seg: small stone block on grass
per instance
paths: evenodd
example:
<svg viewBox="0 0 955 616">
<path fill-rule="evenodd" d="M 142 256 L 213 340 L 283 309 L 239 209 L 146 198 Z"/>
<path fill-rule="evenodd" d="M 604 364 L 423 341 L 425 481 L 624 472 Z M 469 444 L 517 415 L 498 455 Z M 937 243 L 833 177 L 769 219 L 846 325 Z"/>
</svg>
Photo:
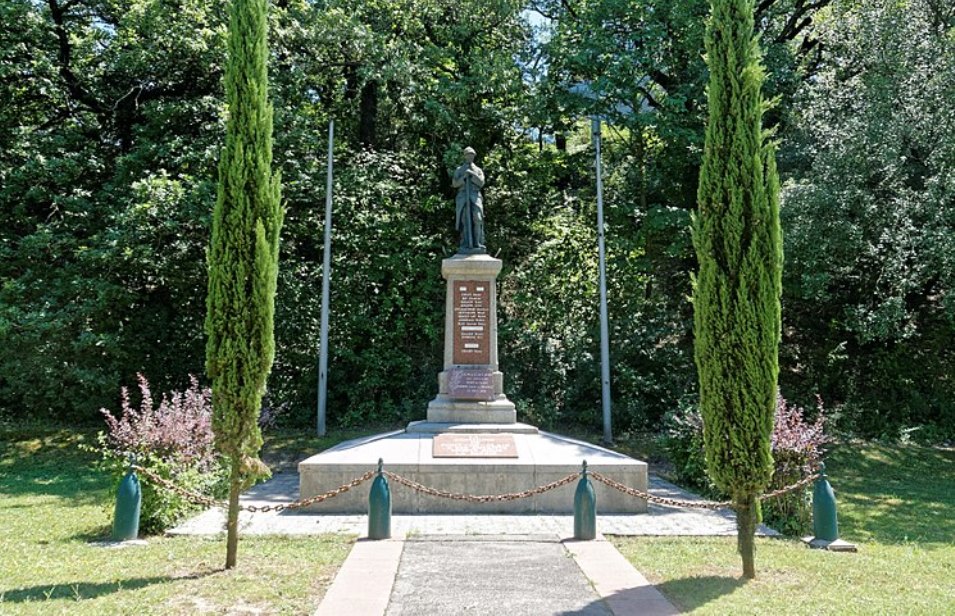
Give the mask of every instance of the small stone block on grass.
<svg viewBox="0 0 955 616">
<path fill-rule="evenodd" d="M 821 539 L 816 539 L 812 537 L 806 537 L 802 539 L 810 548 L 817 549 L 822 549 L 837 552 L 857 552 L 858 550 L 856 545 L 840 539 L 829 541 Z"/>
</svg>

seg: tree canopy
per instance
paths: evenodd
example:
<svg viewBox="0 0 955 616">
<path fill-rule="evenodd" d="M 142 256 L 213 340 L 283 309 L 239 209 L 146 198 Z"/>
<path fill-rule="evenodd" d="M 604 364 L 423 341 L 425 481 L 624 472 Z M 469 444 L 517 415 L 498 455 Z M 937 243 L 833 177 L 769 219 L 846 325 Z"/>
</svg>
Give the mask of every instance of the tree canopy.
<svg viewBox="0 0 955 616">
<path fill-rule="evenodd" d="M 622 430 L 655 429 L 663 415 L 697 401 L 689 275 L 697 266 L 689 231 L 702 155 L 708 74 L 702 56 L 707 1 L 701 0 L 366 0 L 278 0 L 269 6 L 275 165 L 282 172 L 286 215 L 276 301 L 276 354 L 266 404 L 287 409 L 286 421 L 312 423 L 318 337 L 325 128 L 336 119 L 335 226 L 329 373 L 329 422 L 340 425 L 418 419 L 437 388 L 443 307 L 439 260 L 455 250 L 449 171 L 469 144 L 489 177 L 485 192 L 489 249 L 506 263 L 501 279 L 501 359 L 509 393 L 525 419 L 543 424 L 600 423 L 593 166 L 584 116 L 599 112 L 611 123 L 604 142 L 608 266 L 615 423 Z M 5 414 L 92 419 L 141 371 L 160 389 L 183 386 L 204 364 L 205 260 L 225 118 L 226 1 L 218 0 L 9 0 L 0 5 L 0 267 L 0 406 Z M 955 15 L 947 1 L 761 0 L 753 8 L 767 68 L 765 95 L 778 101 L 766 115 L 778 138 L 786 264 L 780 382 L 789 399 L 806 400 L 818 392 L 848 428 L 870 436 L 925 425 L 924 434 L 955 430 L 952 332 L 953 124 L 945 102 L 952 101 Z M 569 87 L 588 81 L 598 99 L 577 97 Z"/>
</svg>

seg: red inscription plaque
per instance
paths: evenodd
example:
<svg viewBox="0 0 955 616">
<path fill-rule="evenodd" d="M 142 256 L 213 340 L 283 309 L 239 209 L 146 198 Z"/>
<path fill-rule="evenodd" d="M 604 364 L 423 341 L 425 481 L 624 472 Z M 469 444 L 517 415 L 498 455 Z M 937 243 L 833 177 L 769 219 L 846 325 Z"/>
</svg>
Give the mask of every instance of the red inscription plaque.
<svg viewBox="0 0 955 616">
<path fill-rule="evenodd" d="M 490 298 L 492 281 L 474 281 L 456 280 L 449 283 L 453 285 L 454 334 L 453 347 L 453 364 L 490 364 Z"/>
<path fill-rule="evenodd" d="M 448 394 L 453 398 L 467 400 L 493 400 L 495 396 L 493 384 L 493 374 L 491 370 L 460 368 L 453 368 L 448 371 Z"/>
<path fill-rule="evenodd" d="M 453 434 L 445 433 L 434 436 L 432 456 L 436 458 L 518 458 L 516 443 L 513 436 L 504 434 Z"/>
</svg>

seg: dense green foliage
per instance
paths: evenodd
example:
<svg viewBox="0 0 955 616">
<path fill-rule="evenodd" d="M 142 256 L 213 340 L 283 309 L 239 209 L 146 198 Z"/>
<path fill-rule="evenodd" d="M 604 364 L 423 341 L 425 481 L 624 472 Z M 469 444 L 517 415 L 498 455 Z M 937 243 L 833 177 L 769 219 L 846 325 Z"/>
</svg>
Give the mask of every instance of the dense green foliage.
<svg viewBox="0 0 955 616">
<path fill-rule="evenodd" d="M 774 149 L 762 132 L 763 101 L 761 90 L 763 78 L 759 47 L 753 33 L 753 4 L 751 0 L 713 0 L 706 36 L 706 59 L 710 74 L 708 93 L 709 115 L 699 187 L 699 211 L 694 221 L 693 236 L 699 263 L 693 294 L 695 354 L 700 384 L 700 403 L 708 475 L 719 489 L 731 496 L 737 515 L 744 576 L 753 578 L 753 535 L 759 514 L 756 498 L 767 488 L 774 470 L 770 444 L 777 391 L 779 341 L 781 333 L 780 299 L 782 267 L 782 240 L 779 221 L 778 182 Z"/>
<path fill-rule="evenodd" d="M 274 317 L 279 254 L 279 236 L 283 219 L 280 175 L 272 171 L 272 107 L 268 99 L 268 0 L 233 0 L 228 31 L 228 59 L 224 76 L 228 114 L 225 144 L 219 166 L 218 195 L 213 215 L 211 244 L 208 252 L 209 276 L 206 323 L 207 345 L 206 371 L 212 382 L 212 424 L 216 446 L 231 462 L 226 568 L 236 566 L 239 495 L 248 482 L 268 473 L 257 457 L 263 441 L 258 421 L 274 354 Z"/>
<path fill-rule="evenodd" d="M 766 492 L 789 487 L 807 476 L 821 461 L 824 447 L 832 440 L 825 433 L 826 416 L 821 403 L 813 412 L 816 419 L 809 421 L 806 409 L 787 403 L 781 396 L 777 398 L 771 442 L 771 453 L 774 466 L 771 481 Z M 698 406 L 667 414 L 664 420 L 664 428 L 658 439 L 672 468 L 673 479 L 682 485 L 716 500 L 723 500 L 728 496 L 716 487 L 708 475 L 704 443 L 704 425 Z M 802 537 L 812 532 L 811 485 L 761 503 L 764 524 L 786 535 Z"/>
<path fill-rule="evenodd" d="M 797 171 L 784 188 L 783 222 L 786 234 L 784 318 L 788 327 L 783 359 L 787 372 L 782 379 L 803 390 L 814 387 L 831 402 L 843 402 L 843 427 L 869 436 L 898 436 L 900 428 L 921 427 L 927 441 L 939 439 L 934 427 L 955 428 L 955 354 L 951 342 L 955 324 L 955 260 L 950 249 L 955 241 L 955 116 L 950 112 L 955 95 L 955 7 L 943 0 L 837 2 L 823 16 L 815 30 L 828 59 L 794 102 L 798 128 L 783 147 L 797 160 Z"/>
<path fill-rule="evenodd" d="M 449 171 L 469 143 L 486 173 L 488 247 L 506 262 L 501 279 L 501 360 L 509 392 L 525 418 L 551 425 L 600 421 L 593 152 L 580 118 L 594 111 L 608 116 L 604 150 L 614 423 L 622 430 L 657 428 L 664 413 L 696 402 L 689 273 L 697 268 L 688 230 L 702 151 L 707 74 L 702 58 L 706 0 L 464 0 L 282 0 L 270 6 L 270 90 L 275 109 L 275 166 L 282 172 L 286 216 L 275 310 L 276 357 L 268 385 L 270 405 L 289 404 L 285 420 L 311 426 L 316 395 L 325 131 L 332 116 L 337 128 L 328 419 L 334 425 L 419 419 L 437 387 L 444 311 L 440 259 L 454 251 L 454 233 Z M 186 387 L 188 373 L 203 372 L 205 264 L 225 114 L 221 86 L 226 49 L 225 0 L 8 1 L 0 4 L 0 251 L 0 406 L 4 413 L 94 419 L 98 407 L 116 407 L 116 392 L 143 371 L 160 390 Z M 838 424 L 868 434 L 897 434 L 900 428 L 927 426 L 917 433 L 937 437 L 954 431 L 951 332 L 952 119 L 941 101 L 952 100 L 953 17 L 945 0 L 886 2 L 765 0 L 756 9 L 767 68 L 766 97 L 782 97 L 767 116 L 779 134 L 786 250 L 781 385 L 786 396 L 805 403 L 820 392 Z M 587 101 L 568 93 L 569 84 L 590 80 L 599 100 Z M 531 4 L 553 18 L 533 29 L 521 13 Z"/>
<path fill-rule="evenodd" d="M 226 140 L 219 166 L 219 188 L 212 221 L 212 236 L 208 253 L 209 277 L 205 330 L 208 337 L 206 371 L 212 381 L 213 419 L 216 447 L 232 459 L 256 456 L 262 443 L 258 422 L 260 406 L 274 357 L 274 301 L 278 270 L 279 236 L 283 218 L 280 176 L 272 171 L 272 109 L 268 99 L 267 3 L 263 0 L 235 0 L 230 15 L 228 60 L 225 75 L 227 109 Z"/>
</svg>

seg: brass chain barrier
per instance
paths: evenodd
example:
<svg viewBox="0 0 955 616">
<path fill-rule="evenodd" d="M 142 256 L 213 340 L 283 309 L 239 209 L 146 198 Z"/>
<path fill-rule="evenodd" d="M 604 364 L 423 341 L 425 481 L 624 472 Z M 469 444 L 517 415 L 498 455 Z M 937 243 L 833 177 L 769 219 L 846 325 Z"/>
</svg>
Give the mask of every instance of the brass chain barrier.
<svg viewBox="0 0 955 616">
<path fill-rule="evenodd" d="M 593 478 L 616 490 L 637 498 L 641 498 L 653 503 L 668 507 L 685 508 L 692 508 L 714 510 L 732 507 L 732 501 L 683 500 L 659 496 L 627 486 L 595 471 L 588 471 Z M 764 501 L 779 497 L 806 487 L 821 476 L 817 471 L 790 485 L 759 496 L 759 501 Z"/>
<path fill-rule="evenodd" d="M 520 492 L 491 495 L 475 495 L 450 492 L 429 487 L 391 472 L 383 471 L 384 475 L 395 482 L 427 495 L 454 500 L 477 503 L 501 502 L 522 499 L 541 494 L 565 485 L 580 477 L 580 472 L 574 473 L 550 483 Z"/>
<path fill-rule="evenodd" d="M 506 502 L 535 496 L 568 484 L 580 477 L 580 472 L 573 473 L 550 483 L 520 492 L 491 495 L 477 495 L 450 492 L 429 487 L 385 469 L 382 474 L 395 482 L 430 496 L 474 503 Z M 715 510 L 732 507 L 732 501 L 683 500 L 660 496 L 628 486 L 595 471 L 588 470 L 589 476 L 611 488 L 636 498 L 667 507 Z M 254 513 L 297 509 L 319 503 L 342 494 L 372 478 L 377 471 L 370 471 L 339 487 L 321 494 L 289 503 L 256 506 L 252 505 L 240 506 L 240 510 Z M 228 508 L 228 503 L 183 488 L 144 467 L 132 465 L 132 469 L 142 474 L 151 481 L 172 491 L 192 502 L 208 507 Z M 817 471 L 790 485 L 759 496 L 760 501 L 776 498 L 806 487 L 821 476 Z"/>
<path fill-rule="evenodd" d="M 773 491 L 759 496 L 759 500 L 762 501 L 768 500 L 779 497 L 806 487 L 822 476 L 820 472 L 812 472 L 810 475 L 790 485 Z"/>
<path fill-rule="evenodd" d="M 596 480 L 610 487 L 633 497 L 644 499 L 650 502 L 661 505 L 670 507 L 707 509 L 714 510 L 729 507 L 732 501 L 700 501 L 682 500 L 659 496 L 627 486 L 595 471 L 589 470 L 588 473 Z"/>
<path fill-rule="evenodd" d="M 370 479 L 375 475 L 375 471 L 369 471 L 349 482 L 328 492 L 289 503 L 280 503 L 272 505 L 246 505 L 238 507 L 242 511 L 246 511 L 251 513 L 290 510 L 306 507 L 329 499 L 344 493 Z M 142 474 L 151 481 L 168 489 L 178 494 L 189 501 L 208 507 L 228 508 L 228 502 L 219 500 L 187 490 L 149 470 L 137 465 L 132 465 L 132 469 Z"/>
</svg>

